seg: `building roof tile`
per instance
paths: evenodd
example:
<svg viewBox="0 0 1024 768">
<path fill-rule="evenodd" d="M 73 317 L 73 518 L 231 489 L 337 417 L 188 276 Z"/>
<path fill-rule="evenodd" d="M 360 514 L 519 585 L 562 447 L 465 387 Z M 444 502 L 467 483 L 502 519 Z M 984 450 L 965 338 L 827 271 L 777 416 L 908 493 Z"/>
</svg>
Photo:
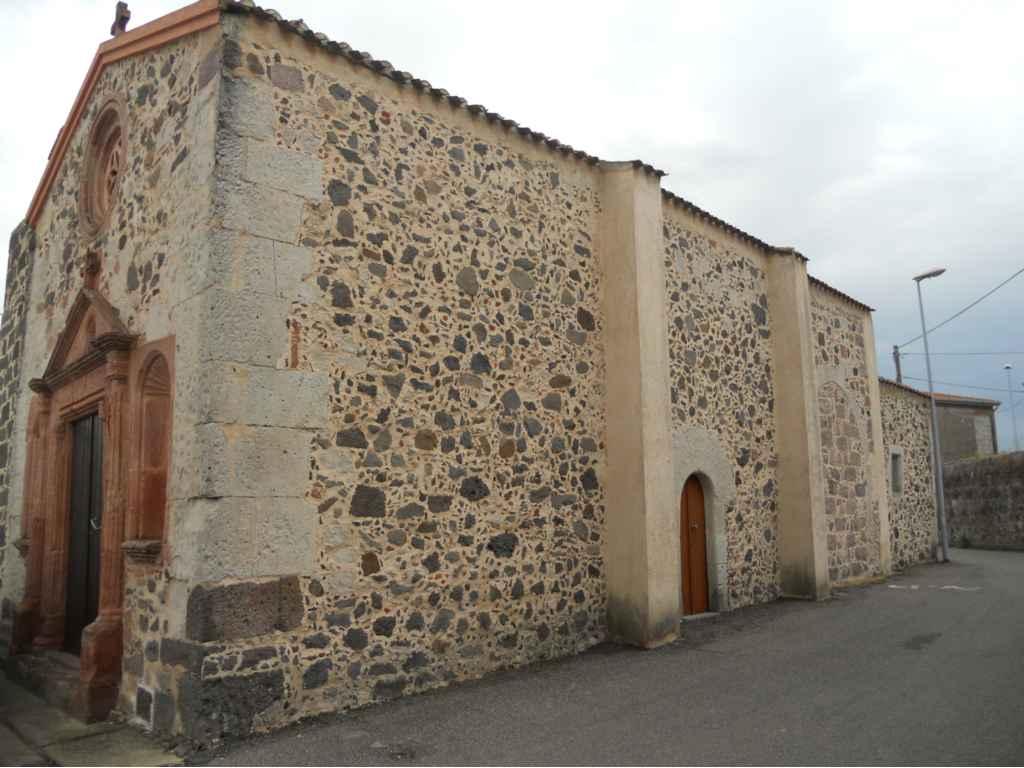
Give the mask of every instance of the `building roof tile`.
<svg viewBox="0 0 1024 768">
<path fill-rule="evenodd" d="M 497 124 L 553 151 L 593 165 L 603 162 L 598 157 L 572 147 L 477 104 L 473 104 L 405 71 L 396 69 L 389 61 L 375 59 L 371 54 L 356 50 L 345 42 L 331 40 L 327 35 L 313 31 L 302 19 L 288 21 L 277 11 L 256 5 L 252 0 L 198 0 L 192 4 L 102 44 L 99 49 L 67 122 L 62 128 L 46 169 L 33 198 L 27 219 L 34 226 L 43 207 L 65 151 L 100 71 L 109 63 L 216 23 L 216 12 L 242 14 L 278 24 L 284 30 L 297 35 L 333 54 L 341 56 L 399 84 L 413 88 L 492 123 Z M 773 246 L 711 214 L 693 203 L 667 190 L 662 190 L 663 198 L 702 220 L 770 254 L 793 254 L 805 261 L 805 257 L 793 248 Z M 665 176 L 665 172 L 641 160 L 632 160 L 633 167 L 658 178 Z M 854 304 L 870 311 L 869 307 L 814 278 L 809 279 Z"/>
<path fill-rule="evenodd" d="M 955 406 L 970 406 L 995 408 L 1001 405 L 1001 401 L 969 396 L 956 395 L 948 393 L 934 392 L 936 403 Z M 928 392 L 884 377 L 879 377 L 880 383 L 901 389 L 925 398 L 929 397 Z"/>
<path fill-rule="evenodd" d="M 859 308 L 869 312 L 874 312 L 874 308 L 860 301 L 837 289 L 820 279 L 809 275 L 808 279 L 811 284 Z"/>
<path fill-rule="evenodd" d="M 287 31 L 297 34 L 329 51 L 402 84 L 407 85 L 447 102 L 455 108 L 464 108 L 473 114 L 512 130 L 557 152 L 575 157 L 590 164 L 602 162 L 600 158 L 579 150 L 491 111 L 480 105 L 468 104 L 466 100 L 443 89 L 433 87 L 428 81 L 417 78 L 407 72 L 396 70 L 389 62 L 375 60 L 371 54 L 355 50 L 346 43 L 330 40 L 324 35 L 312 32 L 301 20 L 288 21 L 275 11 L 260 7 L 250 0 L 223 0 L 222 6 L 226 12 L 245 14 L 274 22 Z M 791 248 L 773 246 L 709 213 L 691 202 L 667 190 L 662 190 L 663 198 L 686 210 L 701 219 L 769 253 L 792 253 L 807 261 L 800 253 Z M 632 166 L 660 179 L 668 174 L 643 160 L 633 160 Z"/>
<path fill-rule="evenodd" d="M 899 382 L 880 376 L 879 379 L 880 384 L 890 386 L 927 399 L 929 398 L 928 392 L 926 392 Z"/>
<path fill-rule="evenodd" d="M 937 403 L 956 406 L 976 406 L 994 408 L 1001 405 L 1001 401 L 970 396 L 963 396 L 946 393 L 935 392 L 934 396 Z"/>
<path fill-rule="evenodd" d="M 454 108 L 463 109 L 492 123 L 499 124 L 525 138 L 545 146 L 551 150 L 593 165 L 600 162 L 599 158 L 570 146 L 477 104 L 471 104 L 465 99 L 433 86 L 426 80 L 415 77 L 406 71 L 398 70 L 388 61 L 375 59 L 370 53 L 356 50 L 346 43 L 329 39 L 326 35 L 314 32 L 301 20 L 288 21 L 275 10 L 262 8 L 249 0 L 222 0 L 222 9 L 229 13 L 245 14 L 278 24 L 284 30 L 298 35 L 332 53 L 373 71 L 402 85 L 406 85 L 447 103 Z M 633 165 L 647 173 L 660 177 L 666 174 L 647 163 L 635 160 Z"/>
</svg>

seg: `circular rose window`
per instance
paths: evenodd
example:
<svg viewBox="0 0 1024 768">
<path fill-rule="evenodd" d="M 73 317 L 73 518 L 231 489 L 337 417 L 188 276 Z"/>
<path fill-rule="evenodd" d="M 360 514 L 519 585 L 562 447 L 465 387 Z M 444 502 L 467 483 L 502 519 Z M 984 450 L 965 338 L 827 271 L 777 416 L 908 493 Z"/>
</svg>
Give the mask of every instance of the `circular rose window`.
<svg viewBox="0 0 1024 768">
<path fill-rule="evenodd" d="M 87 233 L 96 234 L 106 226 L 116 199 L 124 169 L 124 137 L 121 111 L 114 102 L 104 106 L 97 117 L 90 135 L 80 197 L 82 220 Z"/>
</svg>

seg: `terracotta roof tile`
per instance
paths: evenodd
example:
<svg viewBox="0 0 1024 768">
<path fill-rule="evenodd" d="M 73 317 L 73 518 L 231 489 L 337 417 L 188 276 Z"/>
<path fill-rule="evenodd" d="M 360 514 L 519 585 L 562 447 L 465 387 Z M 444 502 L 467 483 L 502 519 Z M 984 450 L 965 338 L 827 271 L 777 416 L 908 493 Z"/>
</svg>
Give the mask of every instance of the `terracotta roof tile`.
<svg viewBox="0 0 1024 768">
<path fill-rule="evenodd" d="M 285 30 L 298 35 L 334 54 L 338 55 L 403 85 L 408 85 L 439 100 L 446 101 L 455 109 L 463 109 L 492 123 L 499 124 L 558 153 L 573 157 L 592 165 L 597 164 L 600 159 L 549 137 L 477 104 L 470 104 L 464 98 L 451 94 L 445 89 L 433 87 L 429 82 L 397 69 L 390 62 L 375 59 L 371 54 L 355 50 L 344 42 L 330 40 L 326 35 L 315 33 L 301 20 L 287 21 L 276 11 L 258 6 L 248 0 L 222 0 L 222 8 L 225 12 L 245 14 L 264 20 L 273 21 Z M 634 161 L 634 166 L 658 177 L 663 176 L 663 172 L 645 163 Z"/>
<path fill-rule="evenodd" d="M 905 391 L 912 394 L 928 399 L 929 397 L 928 393 L 926 392 L 896 381 L 880 376 L 879 379 L 880 384 L 891 386 Z"/>
<path fill-rule="evenodd" d="M 963 396 L 946 393 L 935 392 L 934 397 L 937 402 L 952 405 L 995 407 L 1001 405 L 1001 401 L 970 396 Z"/>
<path fill-rule="evenodd" d="M 939 392 L 935 392 L 934 397 L 937 403 L 943 403 L 949 405 L 976 406 L 995 408 L 1001 405 L 1001 401 L 975 397 L 957 395 Z M 880 383 L 901 389 L 925 398 L 929 397 L 928 392 L 892 380 L 884 377 L 879 377 Z"/>
<path fill-rule="evenodd" d="M 688 212 L 697 218 L 729 233 L 768 253 L 790 253 L 794 254 L 804 261 L 808 259 L 791 247 L 785 247 L 773 246 L 717 217 L 693 203 L 667 190 L 662 190 L 662 195 L 664 199 Z"/>
<path fill-rule="evenodd" d="M 331 40 L 327 35 L 312 31 L 302 19 L 290 21 L 283 18 L 277 11 L 260 7 L 250 0 L 201 0 L 145 27 L 165 26 L 168 20 L 183 14 L 197 16 L 199 12 L 219 9 L 224 13 L 244 14 L 275 23 L 288 32 L 298 35 L 333 54 L 341 56 L 356 64 L 363 66 L 402 85 L 408 86 L 448 103 L 456 109 L 465 109 L 472 114 L 491 123 L 500 125 L 555 152 L 572 157 L 591 165 L 601 163 L 600 158 L 565 144 L 477 104 L 473 104 L 405 71 L 397 70 L 390 62 L 374 59 L 371 54 L 355 50 L 347 43 Z M 773 246 L 726 222 L 685 199 L 666 190 L 662 190 L 663 198 L 705 221 L 769 253 L 791 253 L 806 261 L 796 249 Z M 44 202 L 53 170 L 60 163 L 61 151 L 51 161 L 37 191 L 28 218 L 33 224 Z M 647 174 L 660 178 L 667 174 L 642 160 L 633 160 L 632 165 Z M 859 306 L 872 309 L 811 277 L 816 283 Z M 78 116 L 74 112 L 61 133 L 69 133 Z M 83 86 L 83 92 L 86 96 L 89 89 Z M 81 93 L 78 101 L 85 101 Z"/>
<path fill-rule="evenodd" d="M 821 280 L 815 277 L 808 275 L 809 282 L 825 291 L 830 293 L 845 301 L 869 312 L 874 312 L 873 308 L 842 292 Z"/>
<path fill-rule="evenodd" d="M 465 99 L 451 94 L 446 90 L 432 86 L 429 82 L 404 71 L 396 70 L 390 62 L 374 59 L 370 53 L 357 51 L 344 42 L 330 40 L 325 34 L 312 32 L 302 20 L 287 21 L 275 10 L 262 8 L 249 0 L 222 0 L 222 7 L 225 12 L 246 14 L 265 20 L 273 21 L 287 31 L 297 34 L 331 52 L 372 70 L 399 83 L 411 86 L 434 97 L 449 102 L 454 108 L 462 108 L 493 123 L 501 124 L 525 137 L 543 144 L 553 151 L 573 156 L 590 164 L 597 164 L 600 159 L 514 121 L 477 104 L 468 104 Z M 665 193 L 667 197 L 701 215 L 709 221 L 769 251 L 786 250 L 773 247 L 715 217 L 684 199 L 671 193 Z M 632 166 L 659 178 L 665 176 L 665 172 L 641 160 L 633 160 Z"/>
<path fill-rule="evenodd" d="M 312 32 L 302 20 L 288 21 L 275 11 L 258 6 L 250 0 L 221 0 L 225 12 L 244 13 L 261 19 L 274 21 L 287 31 L 297 34 L 329 51 L 370 69 L 397 82 L 408 85 L 447 102 L 455 108 L 462 108 L 490 122 L 500 124 L 524 137 L 544 145 L 553 151 L 572 156 L 593 165 L 601 162 L 600 158 L 574 148 L 476 104 L 470 105 L 467 101 L 406 72 L 397 70 L 388 62 L 374 59 L 370 53 L 357 51 L 344 42 L 330 40 L 324 34 Z M 794 253 L 806 262 L 804 257 L 793 249 L 773 246 L 728 223 L 675 194 L 662 189 L 664 198 L 713 225 L 769 253 Z M 641 160 L 633 160 L 632 166 L 661 179 L 667 173 Z"/>
</svg>

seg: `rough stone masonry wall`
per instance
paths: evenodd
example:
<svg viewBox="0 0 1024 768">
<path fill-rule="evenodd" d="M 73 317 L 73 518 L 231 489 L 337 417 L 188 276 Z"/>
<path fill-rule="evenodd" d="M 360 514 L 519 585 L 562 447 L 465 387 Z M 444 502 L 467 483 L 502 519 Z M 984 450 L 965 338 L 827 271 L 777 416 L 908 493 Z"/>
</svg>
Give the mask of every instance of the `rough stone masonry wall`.
<svg viewBox="0 0 1024 768">
<path fill-rule="evenodd" d="M 825 491 L 829 579 L 834 585 L 881 574 L 878 510 L 872 499 L 869 485 L 870 455 L 875 449 L 870 429 L 871 405 L 867 369 L 867 350 L 865 340 L 865 312 L 812 283 L 811 290 L 811 330 L 814 345 Z"/>
<path fill-rule="evenodd" d="M 206 223 L 210 213 L 210 180 L 213 163 L 212 134 L 219 54 L 209 55 L 217 40 L 213 31 L 189 36 L 162 48 L 109 65 L 100 76 L 35 228 L 35 256 L 30 260 L 25 251 L 13 264 L 31 260 L 31 287 L 26 318 L 21 376 L 9 385 L 17 389 L 17 421 L 6 421 L 3 429 L 12 431 L 10 470 L 7 477 L 9 498 L 8 528 L 16 531 L 20 517 L 29 379 L 42 375 L 71 305 L 83 283 L 83 269 L 88 251 L 98 254 L 102 263 L 97 286 L 132 332 L 140 334 L 142 343 L 175 334 L 177 342 L 172 468 L 169 496 L 178 496 L 195 471 L 190 434 L 196 422 L 196 369 L 194 336 L 199 333 L 198 316 L 208 275 Z M 87 139 L 97 112 L 112 97 L 124 104 L 125 156 L 123 176 L 108 228 L 96 238 L 86 239 L 79 225 L 79 192 Z M 166 630 L 169 610 L 164 571 L 151 567 L 142 573 L 129 569 L 125 590 L 145 595 L 145 611 L 132 597 L 126 600 L 123 697 L 134 705 L 137 683 L 158 687 L 157 679 L 145 677 L 145 639 Z M 8 546 L 4 564 L 4 600 L 18 601 L 21 597 L 24 563 Z M 14 302 L 29 274 L 15 271 L 8 281 L 8 299 Z"/>
<path fill-rule="evenodd" d="M 974 459 L 967 459 L 944 464 L 944 485 L 950 542 L 953 546 L 1001 549 L 1024 550 L 1024 451 Z"/>
<path fill-rule="evenodd" d="M 764 268 L 758 256 L 743 246 L 705 235 L 685 213 L 668 204 L 664 209 L 665 262 L 667 279 L 671 392 L 674 431 L 685 441 L 687 429 L 697 427 L 713 433 L 732 462 L 736 486 L 736 501 L 726 512 L 726 541 L 729 602 L 731 608 L 775 599 L 779 594 L 779 570 L 777 546 L 776 463 L 772 344 Z"/>
<path fill-rule="evenodd" d="M 929 401 L 927 397 L 883 381 L 880 385 L 882 422 L 890 523 L 890 538 L 893 568 L 902 569 L 917 563 L 932 560 L 938 533 L 936 511 L 934 478 L 932 474 Z M 891 454 L 898 450 L 903 456 L 903 485 L 901 493 L 894 493 L 892 485 Z"/>
<path fill-rule="evenodd" d="M 15 428 L 24 346 L 24 340 L 32 267 L 36 242 L 34 231 L 23 222 L 11 235 L 7 269 L 2 328 L 0 326 L 0 597 L 0 627 L 6 629 L 13 618 L 16 590 L 9 582 L 6 560 L 19 558 L 19 554 L 14 546 L 21 535 L 20 526 L 8 524 L 12 517 L 9 513 L 12 498 L 11 479 L 11 459 L 14 452 Z M 0 644 L 7 641 L 6 633 L 0 633 Z"/>
<path fill-rule="evenodd" d="M 605 635 L 606 595 L 602 555 L 604 423 L 601 288 L 593 235 L 598 206 L 593 168 L 562 158 L 315 49 L 269 24 L 228 16 L 218 160 L 220 237 L 249 264 L 239 277 L 261 315 L 244 354 L 229 362 L 211 434 L 226 436 L 220 460 L 237 469 L 199 490 L 210 515 L 195 507 L 180 514 L 196 552 L 185 634 L 191 645 L 165 639 L 165 673 L 189 670 L 177 683 L 181 730 L 204 740 L 427 689 L 501 668 L 580 651 Z M 271 548 L 248 553 L 231 530 L 236 524 Z M 285 575 L 278 553 L 292 551 L 291 576 Z M 245 600 L 252 616 L 224 617 Z M 249 529 L 253 512 L 264 523 Z M 223 301 L 235 303 L 233 284 Z"/>
</svg>

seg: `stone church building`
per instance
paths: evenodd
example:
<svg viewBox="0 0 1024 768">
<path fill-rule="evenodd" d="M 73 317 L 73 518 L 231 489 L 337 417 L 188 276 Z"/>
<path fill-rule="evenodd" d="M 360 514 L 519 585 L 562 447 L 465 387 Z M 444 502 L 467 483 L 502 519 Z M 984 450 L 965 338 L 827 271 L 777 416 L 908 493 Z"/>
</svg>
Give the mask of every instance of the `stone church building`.
<svg viewBox="0 0 1024 768">
<path fill-rule="evenodd" d="M 144 26 L 119 33 L 100 46 L 10 250 L 0 350 L 0 624 L 8 669 L 87 718 L 119 708 L 148 727 L 202 741 L 278 726 L 305 716 L 410 694 L 507 667 L 572 654 L 605 640 L 652 648 L 678 637 L 682 614 L 724 611 L 789 596 L 817 599 L 932 556 L 935 528 L 926 397 L 878 380 L 870 307 L 809 276 L 801 253 L 767 244 L 661 188 L 661 173 L 645 163 L 601 161 L 249 3 L 203 0 Z"/>
</svg>

